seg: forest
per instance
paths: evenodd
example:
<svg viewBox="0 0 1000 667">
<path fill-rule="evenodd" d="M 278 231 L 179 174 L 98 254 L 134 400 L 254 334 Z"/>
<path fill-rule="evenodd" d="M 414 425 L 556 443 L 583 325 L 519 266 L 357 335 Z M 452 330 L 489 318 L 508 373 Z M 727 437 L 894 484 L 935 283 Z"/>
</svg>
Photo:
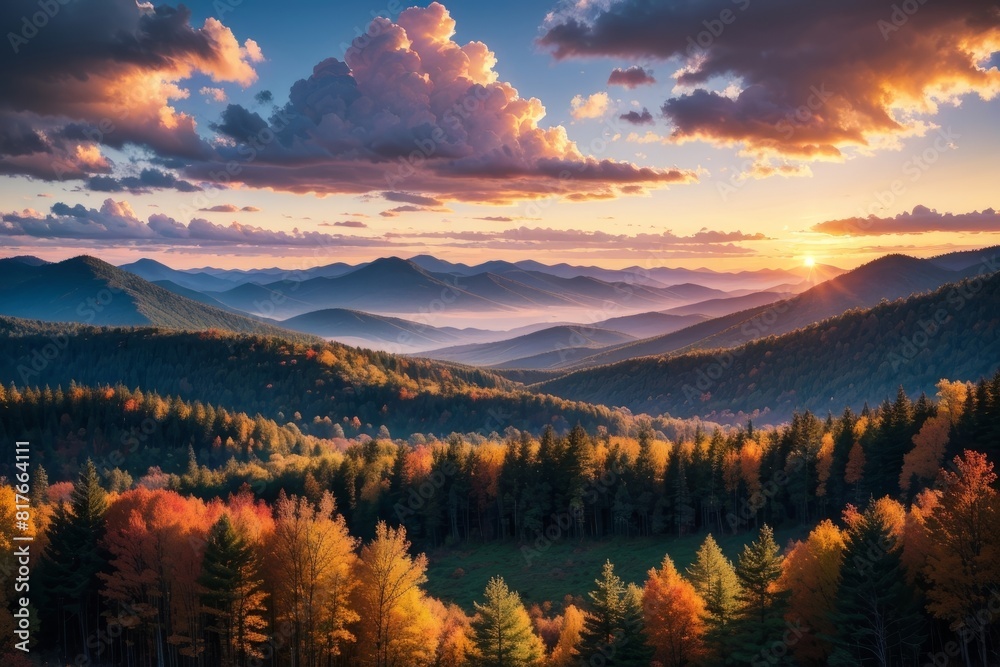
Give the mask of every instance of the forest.
<svg viewBox="0 0 1000 667">
<path fill-rule="evenodd" d="M 995 616 L 1000 607 L 1000 505 L 994 468 L 1000 424 L 1000 373 L 975 383 L 939 381 L 935 397 L 910 398 L 900 389 L 893 401 L 835 415 L 795 414 L 787 426 L 702 429 L 670 437 L 648 420 L 634 420 L 625 431 L 547 428 L 537 435 L 508 426 L 501 434 L 393 437 L 386 427 L 373 436 L 320 420 L 307 435 L 295 425 L 117 386 L 4 390 L 0 397 L 0 424 L 35 439 L 37 462 L 31 490 L 36 551 L 31 566 L 36 649 L 65 665 L 456 665 L 992 665 L 1000 647 Z M 642 537 L 662 540 L 664 558 L 642 581 L 624 582 L 611 562 L 595 573 L 592 588 L 542 605 L 526 605 L 501 577 L 493 577 L 471 609 L 428 594 L 426 553 L 470 544 L 511 543 L 530 559 L 554 539 L 596 543 Z M 13 574 L 14 486 L 1 487 L 0 577 Z M 682 569 L 670 558 L 672 539 L 695 535 L 702 544 L 693 563 Z M 715 538 L 736 534 L 746 545 L 734 559 L 721 552 Z M 773 529 L 800 526 L 802 538 L 778 545 Z M 0 627 L 12 628 L 11 600 L 4 600 Z"/>
</svg>

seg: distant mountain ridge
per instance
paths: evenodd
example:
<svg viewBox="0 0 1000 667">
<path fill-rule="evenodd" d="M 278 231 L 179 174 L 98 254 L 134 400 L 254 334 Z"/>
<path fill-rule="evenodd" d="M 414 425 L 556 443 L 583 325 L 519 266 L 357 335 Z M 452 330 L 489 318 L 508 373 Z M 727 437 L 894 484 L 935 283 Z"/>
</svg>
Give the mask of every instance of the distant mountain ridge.
<svg viewBox="0 0 1000 667">
<path fill-rule="evenodd" d="M 107 326 L 139 326 L 152 325 L 188 330 L 220 329 L 230 331 L 301 338 L 303 334 L 296 334 L 285 329 L 184 297 L 93 257 L 79 256 L 62 262 L 31 265 L 9 260 L 0 260 L 0 314 L 35 320 L 89 324 Z"/>
<path fill-rule="evenodd" d="M 847 405 L 859 408 L 866 402 L 877 402 L 894 395 L 901 384 L 909 394 L 933 393 L 934 384 L 944 377 L 973 380 L 992 375 L 1000 364 L 1000 272 L 944 285 L 935 291 L 893 301 L 884 301 L 869 309 L 856 309 L 788 333 L 762 338 L 731 349 L 702 349 L 672 356 L 643 357 L 576 371 L 532 386 L 536 390 L 568 399 L 629 408 L 634 411 L 739 423 L 749 417 L 779 422 L 795 411 L 808 409 L 818 414 Z"/>
</svg>

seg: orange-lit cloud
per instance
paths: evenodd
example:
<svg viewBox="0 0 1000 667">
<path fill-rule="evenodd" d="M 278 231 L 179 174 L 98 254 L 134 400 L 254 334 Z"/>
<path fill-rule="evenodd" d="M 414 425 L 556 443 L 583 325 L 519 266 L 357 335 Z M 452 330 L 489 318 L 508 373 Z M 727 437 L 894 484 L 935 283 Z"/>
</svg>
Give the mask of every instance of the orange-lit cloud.
<svg viewBox="0 0 1000 667">
<path fill-rule="evenodd" d="M 27 175 L 52 181 L 111 173 L 111 166 L 101 152 L 103 146 L 139 145 L 165 157 L 208 158 L 212 149 L 196 134 L 194 119 L 172 107 L 173 102 L 191 95 L 183 83 L 198 73 L 216 82 L 232 82 L 246 87 L 257 79 L 253 65 L 264 57 L 252 39 L 241 45 L 231 31 L 215 18 L 208 18 L 199 29 L 189 25 L 190 10 L 123 0 L 91 0 L 87 2 L 59 3 L 59 17 L 38 29 L 30 39 L 10 39 L 11 47 L 0 51 L 0 173 Z M 0 25 L 19 26 L 22 18 L 38 11 L 38 4 L 32 0 L 9 0 L 0 6 Z"/>
<path fill-rule="evenodd" d="M 822 222 L 813 226 L 812 231 L 837 236 L 877 236 L 893 234 L 919 234 L 931 232 L 973 232 L 1000 232 L 1000 213 L 992 209 L 961 214 L 941 213 L 924 206 L 917 206 L 910 212 L 905 212 L 893 217 L 883 218 L 872 216 L 865 218 L 859 217 Z"/>
<path fill-rule="evenodd" d="M 671 96 L 661 105 L 675 142 L 698 140 L 722 146 L 732 146 L 761 159 L 781 157 L 807 161 L 844 159 L 848 154 L 897 147 L 902 138 L 925 133 L 940 105 L 954 103 L 970 93 L 989 100 L 1000 92 L 1000 72 L 989 60 L 1000 48 L 1000 6 L 979 0 L 886 4 L 862 0 L 846 0 L 835 3 L 805 3 L 798 0 L 710 0 L 703 2 L 624 0 L 613 3 L 566 3 L 566 8 L 550 16 L 540 43 L 550 49 L 557 59 L 604 56 L 682 61 Z M 736 77 L 740 85 L 721 89 Z"/>
</svg>

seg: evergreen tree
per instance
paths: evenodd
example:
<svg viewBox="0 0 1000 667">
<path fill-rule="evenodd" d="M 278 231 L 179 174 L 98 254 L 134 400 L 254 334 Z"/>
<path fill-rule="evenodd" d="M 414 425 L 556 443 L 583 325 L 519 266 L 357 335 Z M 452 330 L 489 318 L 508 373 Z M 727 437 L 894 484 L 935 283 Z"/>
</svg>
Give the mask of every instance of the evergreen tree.
<svg viewBox="0 0 1000 667">
<path fill-rule="evenodd" d="M 226 513 L 212 527 L 208 537 L 199 583 L 204 589 L 201 599 L 204 611 L 209 618 L 207 630 L 212 640 L 208 657 L 211 663 L 229 667 L 241 667 L 248 664 L 248 660 L 263 657 L 258 647 L 268 638 L 263 632 L 267 624 L 262 614 L 265 594 L 261 589 L 258 558 L 253 548 L 233 525 Z"/>
<path fill-rule="evenodd" d="M 47 473 L 42 465 L 37 465 L 34 470 L 31 488 L 31 503 L 35 508 L 48 503 L 48 498 L 49 482 Z"/>
<path fill-rule="evenodd" d="M 873 502 L 849 531 L 834 611 L 830 618 L 837 629 L 834 652 L 829 664 L 887 667 L 891 665 L 911 664 L 916 658 L 924 640 L 922 611 L 907 583 L 901 559 L 901 547 L 890 528 L 890 521 L 883 508 Z"/>
<path fill-rule="evenodd" d="M 775 642 L 781 643 L 786 627 L 784 617 L 787 605 L 787 593 L 776 589 L 776 583 L 781 575 L 783 558 L 780 553 L 771 528 L 765 524 L 761 529 L 757 540 L 744 548 L 735 570 L 740 586 L 740 592 L 737 598 L 741 605 L 741 610 L 732 627 L 730 659 L 737 664 L 748 664 L 762 659 L 771 664 L 781 664 L 782 656 L 767 653 Z"/>
<path fill-rule="evenodd" d="M 623 597 L 623 617 L 621 637 L 618 652 L 608 664 L 632 667 L 648 667 L 653 656 L 653 649 L 648 643 L 643 612 L 643 591 L 636 584 L 630 583 L 625 589 Z"/>
<path fill-rule="evenodd" d="M 586 617 L 578 651 L 581 665 L 588 667 L 594 664 L 601 664 L 610 667 L 648 667 L 652 653 L 646 641 L 643 624 L 641 591 L 634 586 L 626 587 L 622 581 L 614 572 L 614 566 L 610 561 L 606 561 L 599 579 L 595 580 L 597 588 L 589 593 L 591 608 Z"/>
<path fill-rule="evenodd" d="M 474 603 L 477 614 L 472 623 L 473 640 L 475 648 L 468 662 L 474 667 L 526 667 L 539 664 L 544 654 L 542 642 L 533 630 L 530 618 L 517 593 L 509 590 L 502 577 L 493 577 L 487 584 L 484 603 Z"/>
<path fill-rule="evenodd" d="M 99 580 L 97 575 L 107 567 L 107 558 L 101 544 L 105 529 L 104 517 L 108 507 L 105 490 L 100 485 L 98 472 L 92 461 L 88 459 L 74 486 L 68 509 L 62 504 L 57 507 L 49 529 L 49 542 L 43 554 L 39 570 L 40 607 L 43 611 L 43 626 L 58 631 L 65 657 L 80 651 L 90 662 L 93 642 L 88 640 L 96 636 L 100 615 Z"/>
<path fill-rule="evenodd" d="M 711 534 L 709 534 L 697 552 L 695 561 L 687 570 L 688 578 L 699 594 L 706 601 L 706 608 L 711 624 L 724 627 L 731 621 L 740 607 L 738 599 L 740 592 L 740 585 L 733 564 L 723 553 Z"/>
</svg>

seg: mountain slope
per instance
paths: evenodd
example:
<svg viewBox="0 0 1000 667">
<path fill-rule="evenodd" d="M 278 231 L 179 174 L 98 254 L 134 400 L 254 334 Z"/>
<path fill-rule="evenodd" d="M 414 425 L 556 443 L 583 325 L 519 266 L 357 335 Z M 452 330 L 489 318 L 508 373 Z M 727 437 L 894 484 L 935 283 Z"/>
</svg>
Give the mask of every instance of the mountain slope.
<svg viewBox="0 0 1000 667">
<path fill-rule="evenodd" d="M 900 384 L 909 394 L 933 393 L 934 384 L 944 376 L 971 380 L 994 373 L 1000 361 L 1000 272 L 987 278 L 946 285 L 932 293 L 880 304 L 870 310 L 857 309 L 797 331 L 748 343 L 735 349 L 700 351 L 671 357 L 643 358 L 580 371 L 532 386 L 536 390 L 570 399 L 627 407 L 634 412 L 667 413 L 675 417 L 699 416 L 720 421 L 738 422 L 751 415 L 771 421 L 787 418 L 793 411 L 809 409 L 820 414 L 849 405 L 857 409 L 867 401 L 876 402 L 893 395 Z"/>
<path fill-rule="evenodd" d="M 381 425 L 402 436 L 414 433 L 501 432 L 508 426 L 536 431 L 549 424 L 564 430 L 579 422 L 589 429 L 603 425 L 617 433 L 630 427 L 628 414 L 526 392 L 490 371 L 348 347 L 337 343 L 293 342 L 284 337 L 237 334 L 219 331 L 191 332 L 150 328 L 106 328 L 38 322 L 0 316 L 0 383 L 39 387 L 69 387 L 72 382 L 93 386 L 121 384 L 269 418 L 286 425 L 290 420 L 305 432 L 321 421 L 344 424 L 347 428 L 375 435 Z M 41 352 L 55 346 L 59 363 L 51 363 Z M 280 434 L 266 431 L 259 436 L 267 445 Z"/>
<path fill-rule="evenodd" d="M 759 306 L 706 321 L 670 334 L 609 348 L 577 362 L 575 367 L 584 368 L 645 356 L 654 356 L 690 350 L 733 347 L 761 337 L 786 333 L 856 308 L 869 308 L 884 300 L 892 300 L 935 289 L 946 283 L 960 279 L 964 274 L 942 269 L 925 260 L 899 255 L 888 255 L 818 285 L 790 299 Z"/>
<path fill-rule="evenodd" d="M 409 261 L 391 257 L 377 260 L 347 274 L 332 278 L 320 277 L 301 280 L 283 280 L 264 284 L 248 283 L 227 291 L 209 293 L 212 297 L 232 307 L 266 316 L 291 317 L 315 310 L 334 308 L 343 308 L 382 313 L 413 313 L 430 312 L 438 303 L 465 310 L 504 310 L 506 306 L 465 290 L 460 281 L 432 274 Z M 266 312 L 262 312 L 261 304 L 265 304 Z"/>
<path fill-rule="evenodd" d="M 81 256 L 54 264 L 32 267 L 22 274 L 25 279 L 0 284 L 0 313 L 16 317 L 56 322 L 70 322 L 99 325 L 132 326 L 152 325 L 189 330 L 218 329 L 274 335 L 296 336 L 283 329 L 183 297 L 93 257 Z"/>
<path fill-rule="evenodd" d="M 737 297 L 711 299 L 684 306 L 677 307 L 664 311 L 664 313 L 677 316 L 686 316 L 701 315 L 707 317 L 720 317 L 744 310 L 795 297 L 795 293 L 789 292 L 775 292 L 765 291 Z"/>
<path fill-rule="evenodd" d="M 625 333 L 636 338 L 646 338 L 666 334 L 677 331 L 707 319 L 705 316 L 697 314 L 685 315 L 677 315 L 660 312 L 649 312 L 633 315 L 617 317 L 595 322 L 592 326 L 599 328 L 608 329 Z"/>
<path fill-rule="evenodd" d="M 463 331 L 449 328 L 438 328 L 403 319 L 376 315 L 348 309 L 327 309 L 304 314 L 283 321 L 281 325 L 293 330 L 335 339 L 352 338 L 376 342 L 399 349 L 407 350 L 453 344 L 463 339 Z M 485 332 L 468 331 L 468 335 Z"/>
<path fill-rule="evenodd" d="M 628 335 L 620 332 L 590 327 L 570 325 L 553 327 L 529 334 L 498 342 L 467 345 L 440 349 L 424 353 L 429 358 L 485 367 L 503 364 L 518 359 L 549 353 L 558 355 L 561 351 L 579 348 L 597 348 L 632 339 Z"/>
</svg>

